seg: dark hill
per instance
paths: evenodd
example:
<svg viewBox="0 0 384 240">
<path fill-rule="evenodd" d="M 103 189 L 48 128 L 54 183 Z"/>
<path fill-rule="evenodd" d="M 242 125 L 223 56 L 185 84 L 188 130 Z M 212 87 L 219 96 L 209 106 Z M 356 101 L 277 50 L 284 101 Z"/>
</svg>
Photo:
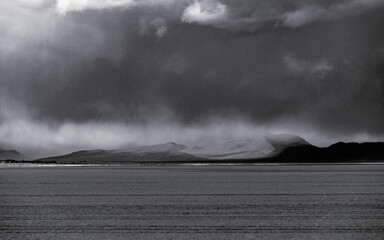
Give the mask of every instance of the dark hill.
<svg viewBox="0 0 384 240">
<path fill-rule="evenodd" d="M 274 161 L 283 162 L 352 162 L 371 162 L 384 161 L 384 142 L 364 143 L 349 143 L 339 142 L 328 147 L 322 148 L 317 147 L 312 145 L 291 146 L 285 149 L 279 154 L 272 158 Z"/>
</svg>

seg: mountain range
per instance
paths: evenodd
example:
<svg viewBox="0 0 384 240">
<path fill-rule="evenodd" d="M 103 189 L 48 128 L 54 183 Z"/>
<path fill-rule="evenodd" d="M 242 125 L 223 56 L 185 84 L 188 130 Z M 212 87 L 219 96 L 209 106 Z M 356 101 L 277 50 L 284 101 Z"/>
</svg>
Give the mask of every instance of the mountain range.
<svg viewBox="0 0 384 240">
<path fill-rule="evenodd" d="M 384 142 L 350 143 L 346 143 L 340 142 L 323 148 L 312 145 L 299 136 L 287 134 L 271 134 L 266 136 L 253 139 L 233 140 L 224 139 L 219 141 L 203 141 L 193 145 L 183 145 L 172 142 L 161 144 L 133 147 L 111 150 L 83 150 L 64 155 L 42 158 L 26 162 L 39 163 L 48 163 L 75 164 L 82 163 L 87 164 L 91 163 L 96 164 L 151 163 L 326 163 L 349 162 L 380 162 L 384 161 Z M 12 160 L 19 162 L 28 158 L 15 150 L 6 150 L 0 149 L 0 160 Z"/>
<path fill-rule="evenodd" d="M 252 140 L 228 140 L 200 142 L 199 144 L 191 146 L 182 145 L 172 142 L 161 144 L 126 148 L 114 150 L 87 150 L 75 152 L 65 155 L 46 158 L 35 160 L 39 162 L 70 163 L 106 163 L 111 164 L 116 163 L 120 164 L 129 163 L 280 163 L 301 163 L 372 162 L 379 162 L 384 160 L 384 143 L 344 143 L 340 142 L 324 148 L 317 147 L 312 145 L 300 137 L 295 135 L 284 134 L 272 135 L 273 134 L 260 138 L 256 138 Z"/>
</svg>

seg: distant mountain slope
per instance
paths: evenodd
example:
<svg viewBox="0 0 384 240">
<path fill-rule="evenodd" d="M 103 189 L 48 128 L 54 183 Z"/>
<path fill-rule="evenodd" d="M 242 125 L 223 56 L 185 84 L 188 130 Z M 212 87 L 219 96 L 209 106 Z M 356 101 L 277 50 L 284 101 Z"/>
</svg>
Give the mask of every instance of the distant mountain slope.
<svg viewBox="0 0 384 240">
<path fill-rule="evenodd" d="M 135 153 L 139 154 L 146 153 L 161 153 L 159 152 L 166 153 L 171 153 L 176 154 L 185 149 L 186 147 L 187 146 L 177 144 L 173 142 L 168 142 L 168 143 L 152 145 L 143 146 L 137 147 L 133 147 L 124 149 L 120 149 L 111 151 L 111 152 L 116 153 Z"/>
<path fill-rule="evenodd" d="M 281 162 L 344 162 L 342 161 L 351 162 L 356 161 L 360 162 L 377 161 L 384 161 L 384 142 L 349 143 L 339 142 L 328 147 L 322 148 L 310 145 L 291 146 L 285 149 L 275 156 L 273 160 Z"/>
<path fill-rule="evenodd" d="M 283 151 L 287 148 L 289 147 L 304 146 L 308 146 L 312 145 L 310 144 L 302 138 L 298 136 L 289 134 L 271 134 L 267 136 L 266 137 L 266 141 L 272 145 L 274 149 L 274 151 L 270 154 L 272 155 L 276 155 Z"/>
<path fill-rule="evenodd" d="M 200 143 L 199 145 L 185 149 L 182 151 L 192 155 L 209 159 L 251 159 L 268 157 L 277 153 L 290 146 L 296 146 L 309 144 L 303 139 L 295 135 L 285 134 L 272 134 L 261 138 L 238 140 L 225 140 L 206 142 Z"/>
<path fill-rule="evenodd" d="M 235 141 L 231 140 L 211 141 L 203 142 L 195 146 L 190 147 L 183 150 L 183 152 L 196 156 L 203 158 L 210 159 L 244 159 L 265 157 L 273 151 L 273 147 L 263 139 L 257 140 L 239 140 Z"/>
<path fill-rule="evenodd" d="M 20 160 L 27 159 L 22 154 L 15 150 L 8 150 L 0 149 L 0 160 Z"/>
<path fill-rule="evenodd" d="M 37 160 L 41 162 L 74 163 L 122 163 L 181 162 L 218 163 L 222 162 L 251 163 L 324 163 L 351 162 L 384 162 L 384 143 L 379 142 L 375 143 L 346 143 L 340 142 L 327 147 L 322 148 L 314 146 L 298 136 L 285 134 L 269 135 L 265 137 L 252 140 L 228 140 L 201 142 L 197 145 L 193 146 L 187 146 L 178 144 L 171 142 L 167 143 L 114 150 L 88 150 L 80 151 L 65 155 L 41 159 Z M 8 151 L 8 158 L 16 159 L 21 157 L 12 151 Z"/>
<path fill-rule="evenodd" d="M 89 150 L 80 151 L 65 155 L 39 159 L 37 161 L 46 162 L 69 163 L 114 163 L 137 162 L 149 162 L 166 161 L 170 162 L 177 161 L 197 161 L 201 159 L 192 155 L 187 154 L 180 151 L 186 147 L 184 145 L 180 145 L 173 143 L 164 143 L 166 144 L 161 144 L 116 150 Z"/>
<path fill-rule="evenodd" d="M 216 160 L 239 159 L 247 159 L 264 158 L 269 156 L 290 146 L 297 146 L 308 143 L 300 137 L 292 135 L 270 135 L 270 136 L 252 140 L 226 140 L 206 142 L 202 142 L 195 146 L 189 146 L 181 145 L 171 142 L 167 143 L 114 150 L 90 150 L 80 151 L 65 155 L 41 159 L 38 161 L 47 162 L 70 163 L 113 163 L 136 162 L 157 162 L 161 161 L 168 162 L 203 161 Z"/>
</svg>

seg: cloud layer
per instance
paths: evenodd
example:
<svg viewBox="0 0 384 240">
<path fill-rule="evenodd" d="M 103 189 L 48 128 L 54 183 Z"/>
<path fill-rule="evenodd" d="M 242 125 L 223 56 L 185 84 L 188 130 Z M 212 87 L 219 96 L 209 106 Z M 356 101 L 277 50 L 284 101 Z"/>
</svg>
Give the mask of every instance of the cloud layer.
<svg viewBox="0 0 384 240">
<path fill-rule="evenodd" d="M 167 5 L 174 4 L 176 0 L 117 0 L 56 0 L 56 10 L 60 15 L 64 15 L 68 12 L 84 11 L 89 10 L 100 10 L 118 8 L 125 10 L 135 7 L 154 7 Z"/>
<path fill-rule="evenodd" d="M 126 144 L 154 143 L 167 140 L 168 134 L 170 140 L 195 141 L 211 129 L 234 128 L 225 135 L 251 137 L 243 131 L 237 131 L 235 126 L 241 125 L 250 132 L 269 131 L 300 133 L 322 143 L 322 139 L 379 139 L 384 133 L 384 30 L 383 1 L 377 0 L 310 1 L 292 0 L 287 1 L 221 0 L 160 0 L 108 0 L 73 1 L 69 0 L 19 0 L 0 2 L 0 145 L 15 147 L 21 145 L 31 153 L 47 146 L 45 153 L 53 154 L 57 149 L 74 150 L 83 147 L 116 147 Z M 225 123 L 223 128 L 215 128 L 214 123 Z M 160 129 L 175 129 L 163 133 Z M 145 129 L 157 132 L 156 136 Z"/>
</svg>

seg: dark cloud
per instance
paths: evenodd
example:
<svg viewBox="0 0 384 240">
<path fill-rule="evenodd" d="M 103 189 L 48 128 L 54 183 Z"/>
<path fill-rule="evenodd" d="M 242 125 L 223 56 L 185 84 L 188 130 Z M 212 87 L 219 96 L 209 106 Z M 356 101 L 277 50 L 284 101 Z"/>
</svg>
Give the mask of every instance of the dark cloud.
<svg viewBox="0 0 384 240">
<path fill-rule="evenodd" d="M 366 1 L 240 1 L 160 1 L 147 1 L 141 6 L 128 5 L 136 1 L 121 1 L 123 6 L 100 5 L 69 7 L 60 12 L 53 1 L 35 1 L 36 5 L 22 8 L 2 2 L 4 9 L 12 10 L 15 15 L 9 15 L 8 21 L 18 26 L 14 28 L 7 28 L 4 21 L 0 19 L 1 40 L 0 77 L 1 88 L 0 133 L 5 144 L 15 144 L 19 141 L 11 123 L 21 119 L 28 126 L 45 132 L 44 138 L 60 137 L 55 146 L 60 146 L 60 141 L 67 143 L 72 139 L 65 130 L 69 129 L 91 129 L 106 125 L 121 124 L 143 130 L 144 126 L 173 125 L 178 131 L 215 122 L 238 121 L 262 128 L 302 131 L 309 129 L 321 136 L 328 135 L 349 136 L 365 134 L 374 138 L 384 134 L 384 31 L 383 1 L 374 0 Z M 94 146 L 90 140 L 84 137 L 82 146 Z M 196 9 L 186 15 L 194 3 Z M 82 134 L 90 134 L 91 130 L 86 130 Z M 117 143 L 124 144 L 123 137 Z"/>
</svg>

